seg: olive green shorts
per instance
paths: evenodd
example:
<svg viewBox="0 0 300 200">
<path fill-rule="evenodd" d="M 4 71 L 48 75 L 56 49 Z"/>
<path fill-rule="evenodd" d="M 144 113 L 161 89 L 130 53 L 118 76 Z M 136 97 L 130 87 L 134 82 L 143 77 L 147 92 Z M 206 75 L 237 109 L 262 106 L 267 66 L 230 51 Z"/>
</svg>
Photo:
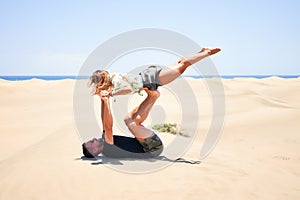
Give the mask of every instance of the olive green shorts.
<svg viewBox="0 0 300 200">
<path fill-rule="evenodd" d="M 163 144 L 159 137 L 153 132 L 152 136 L 149 137 L 144 139 L 141 141 L 139 141 L 141 145 L 142 145 L 145 152 L 150 154 L 152 156 L 150 157 L 155 157 L 159 156 L 162 152 L 164 147 L 163 148 Z"/>
</svg>

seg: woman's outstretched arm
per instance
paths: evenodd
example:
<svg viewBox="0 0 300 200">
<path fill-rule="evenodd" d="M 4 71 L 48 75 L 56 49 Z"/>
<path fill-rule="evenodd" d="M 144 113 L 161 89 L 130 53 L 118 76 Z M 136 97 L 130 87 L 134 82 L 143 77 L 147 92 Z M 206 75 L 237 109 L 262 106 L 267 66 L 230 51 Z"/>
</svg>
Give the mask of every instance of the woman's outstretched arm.
<svg viewBox="0 0 300 200">
<path fill-rule="evenodd" d="M 129 94 L 133 92 L 132 88 L 130 86 L 126 86 L 117 90 L 113 90 L 110 92 L 110 96 L 124 95 Z"/>
</svg>

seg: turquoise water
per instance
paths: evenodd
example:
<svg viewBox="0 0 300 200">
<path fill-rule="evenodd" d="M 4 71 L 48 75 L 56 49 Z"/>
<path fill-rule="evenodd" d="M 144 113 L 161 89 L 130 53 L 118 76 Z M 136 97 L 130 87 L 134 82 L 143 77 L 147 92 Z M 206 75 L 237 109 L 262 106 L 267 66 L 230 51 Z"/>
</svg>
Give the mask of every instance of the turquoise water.
<svg viewBox="0 0 300 200">
<path fill-rule="evenodd" d="M 238 78 L 257 78 L 259 79 L 272 77 L 289 78 L 296 78 L 300 77 L 300 75 L 222 75 L 219 77 L 227 79 Z M 199 78 L 203 78 L 205 77 L 199 76 L 187 76 L 186 77 Z M 215 76 L 206 76 L 205 78 L 213 77 L 217 77 Z"/>
<path fill-rule="evenodd" d="M 34 75 L 30 76 L 0 76 L 0 80 L 1 79 L 12 81 L 29 80 L 35 78 L 35 79 L 48 80 L 56 80 L 71 79 L 76 80 L 83 79 L 87 79 L 90 77 L 88 76 L 75 76 L 69 75 L 71 76 L 45 76 Z M 276 77 L 285 78 L 296 78 L 300 77 L 300 75 L 225 75 L 219 77 L 227 79 L 238 78 L 256 78 L 260 79 L 265 78 L 276 76 Z M 211 76 L 202 77 L 204 76 L 182 76 L 185 77 L 190 77 L 198 79 L 201 78 L 208 78 Z"/>
<path fill-rule="evenodd" d="M 86 79 L 90 77 L 88 76 L 74 76 L 70 75 L 66 76 L 45 76 L 34 75 L 30 76 L 0 76 L 0 80 L 1 79 L 12 81 L 16 81 L 27 80 L 34 79 L 49 80 L 57 80 L 70 79 L 77 80 L 82 79 Z"/>
</svg>

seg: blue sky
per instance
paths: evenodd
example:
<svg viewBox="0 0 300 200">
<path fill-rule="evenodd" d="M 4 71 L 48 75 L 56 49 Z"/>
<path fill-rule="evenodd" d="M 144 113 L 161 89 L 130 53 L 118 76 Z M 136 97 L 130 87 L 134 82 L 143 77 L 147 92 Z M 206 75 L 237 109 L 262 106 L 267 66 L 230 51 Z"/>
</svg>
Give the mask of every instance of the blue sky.
<svg viewBox="0 0 300 200">
<path fill-rule="evenodd" d="M 221 1 L 171 0 L 131 1 L 127 0 L 97 1 L 88 0 L 84 1 L 35 1 L 31 0 L 25 1 L 0 1 L 0 75 L 76 75 L 88 55 L 100 44 L 114 36 L 127 31 L 143 28 L 159 28 L 172 30 L 185 35 L 202 46 L 220 46 L 223 51 L 212 58 L 218 70 L 221 75 L 267 75 L 271 74 L 284 75 L 300 75 L 300 67 L 299 55 L 300 49 L 300 3 L 296 0 L 251 1 L 235 0 Z"/>
</svg>

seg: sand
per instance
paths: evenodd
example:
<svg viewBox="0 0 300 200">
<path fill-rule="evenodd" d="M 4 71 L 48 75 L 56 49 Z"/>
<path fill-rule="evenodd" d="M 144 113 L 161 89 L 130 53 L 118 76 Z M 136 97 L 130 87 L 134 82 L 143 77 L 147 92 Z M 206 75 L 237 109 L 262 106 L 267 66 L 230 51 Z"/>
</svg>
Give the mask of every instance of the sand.
<svg viewBox="0 0 300 200">
<path fill-rule="evenodd" d="M 189 121 L 200 120 L 200 124 L 197 128 L 197 133 L 190 148 L 181 157 L 187 160 L 201 161 L 200 165 L 177 162 L 171 162 L 165 167 L 153 172 L 134 174 L 113 169 L 109 166 L 121 166 L 129 163 L 142 162 L 150 165 L 159 161 L 113 160 L 106 159 L 100 160 L 85 160 L 81 158 L 81 139 L 78 134 L 73 113 L 73 102 L 74 80 L 45 81 L 36 79 L 24 81 L 12 81 L 0 80 L 1 105 L 0 120 L 0 199 L 6 200 L 19 199 L 265 199 L 300 199 L 300 78 L 290 79 L 272 77 L 264 79 L 240 78 L 222 80 L 225 94 L 225 119 L 222 129 L 222 134 L 213 150 L 207 157 L 200 159 L 200 151 L 207 132 L 212 122 L 212 108 L 211 97 L 205 80 L 185 79 L 196 93 L 199 113 L 194 114 L 183 120 L 176 113 L 178 109 L 172 109 L 173 104 L 167 100 L 174 97 L 161 87 L 161 99 L 157 103 L 169 110 L 166 117 L 167 121 L 173 122 L 182 121 L 181 126 L 187 131 L 190 125 Z M 166 144 L 176 137 L 172 135 L 159 134 Z M 146 123 L 151 124 L 151 120 Z"/>
</svg>

